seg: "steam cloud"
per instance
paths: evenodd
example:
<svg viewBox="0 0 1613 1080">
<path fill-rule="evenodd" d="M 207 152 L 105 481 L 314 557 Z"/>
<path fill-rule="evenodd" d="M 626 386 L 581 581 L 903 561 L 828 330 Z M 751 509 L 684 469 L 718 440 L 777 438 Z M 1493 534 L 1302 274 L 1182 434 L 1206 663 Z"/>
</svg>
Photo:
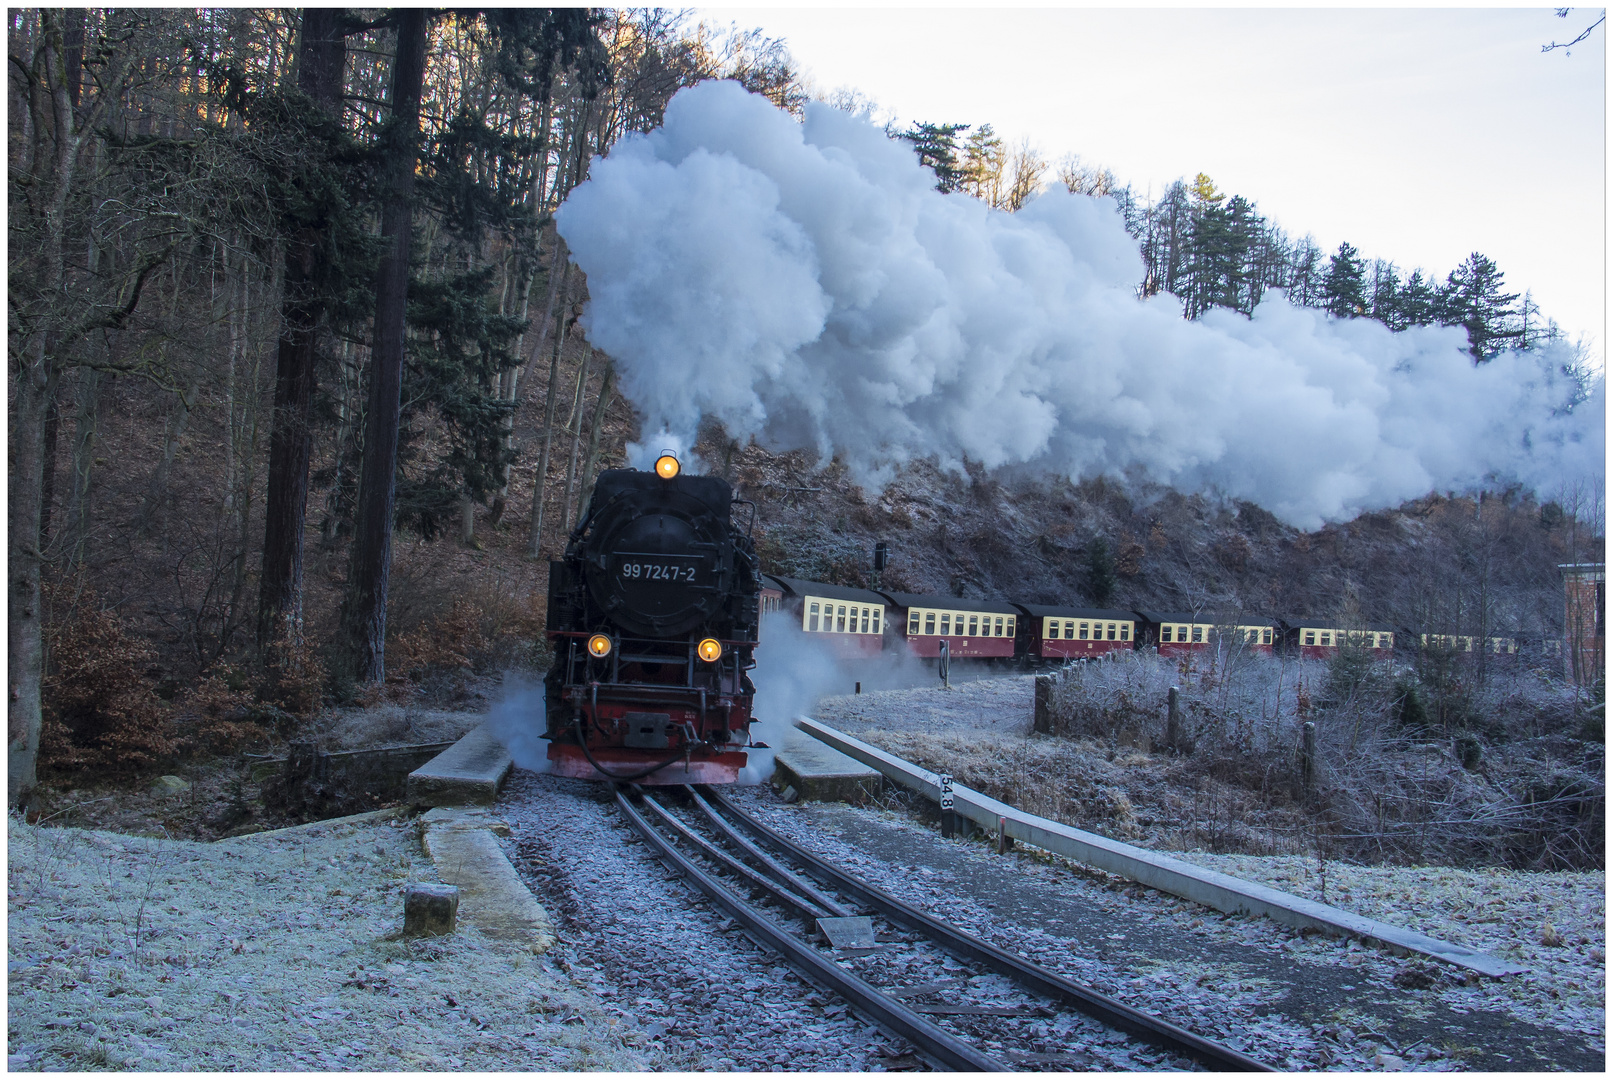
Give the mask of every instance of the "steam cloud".
<svg viewBox="0 0 1613 1080">
<path fill-rule="evenodd" d="M 768 743 L 770 750 L 751 750 L 740 783 L 765 783 L 773 773 L 773 751 L 812 739 L 793 728 L 796 717 L 810 714 L 823 697 L 850 694 L 860 682 L 865 692 L 935 685 L 937 674 L 904 649 L 863 660 L 844 660 L 832 655 L 822 636 L 803 632 L 799 617 L 783 609 L 764 614 L 757 652 L 758 663 L 752 673 L 756 689 L 750 738 Z M 964 679 L 976 673 L 965 664 L 959 673 Z"/>
<path fill-rule="evenodd" d="M 546 712 L 545 688 L 541 679 L 529 679 L 515 672 L 506 672 L 501 694 L 489 710 L 485 722 L 488 732 L 509 751 L 515 764 L 524 769 L 539 773 L 547 773 L 552 770 L 547 755 L 548 742 L 544 739 Z"/>
<path fill-rule="evenodd" d="M 959 194 L 941 195 L 910 149 L 866 122 L 826 106 L 809 105 L 803 124 L 730 82 L 685 89 L 670 103 L 662 128 L 620 140 L 558 211 L 559 229 L 588 277 L 591 303 L 583 323 L 592 342 L 615 358 L 622 388 L 651 433 L 635 452 L 688 446 L 702 416 L 718 417 L 735 437 L 842 458 L 863 485 L 880 489 L 902 463 L 927 456 L 952 469 L 965 460 L 1082 477 L 1141 473 L 1163 483 L 1251 500 L 1305 529 L 1427 493 L 1501 479 L 1545 490 L 1602 471 L 1603 390 L 1570 411 L 1571 381 L 1559 372 L 1567 353 L 1508 354 L 1475 368 L 1462 329 L 1423 327 L 1396 334 L 1368 319 L 1337 320 L 1269 294 L 1250 319 L 1223 309 L 1186 323 L 1174 298 L 1135 299 L 1142 263 L 1112 201 L 1048 191 L 1013 215 Z"/>
</svg>

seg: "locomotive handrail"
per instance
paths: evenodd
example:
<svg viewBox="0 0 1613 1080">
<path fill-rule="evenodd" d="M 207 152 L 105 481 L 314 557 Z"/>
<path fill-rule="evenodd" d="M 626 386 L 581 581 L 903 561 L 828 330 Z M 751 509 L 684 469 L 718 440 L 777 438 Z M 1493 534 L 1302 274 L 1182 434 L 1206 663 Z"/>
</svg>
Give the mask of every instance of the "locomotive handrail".
<svg viewBox="0 0 1613 1080">
<path fill-rule="evenodd" d="M 730 499 L 730 522 L 733 523 L 733 507 L 742 505 L 750 507 L 750 515 L 745 528 L 747 538 L 752 538 L 754 525 L 757 514 L 756 504 L 752 500 Z"/>
</svg>

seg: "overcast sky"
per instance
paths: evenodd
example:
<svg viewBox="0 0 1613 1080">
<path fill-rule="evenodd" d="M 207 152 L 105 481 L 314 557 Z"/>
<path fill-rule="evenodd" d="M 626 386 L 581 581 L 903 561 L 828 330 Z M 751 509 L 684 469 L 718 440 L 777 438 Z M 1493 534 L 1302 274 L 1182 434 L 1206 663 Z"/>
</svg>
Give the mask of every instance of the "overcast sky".
<svg viewBox="0 0 1613 1080">
<path fill-rule="evenodd" d="M 1295 238 L 1309 232 L 1326 252 L 1347 240 L 1367 255 L 1444 275 L 1475 249 L 1497 260 L 1510 292 L 1530 289 L 1544 313 L 1605 356 L 1605 26 L 1571 51 L 1542 54 L 1541 44 L 1569 40 L 1597 17 L 1592 9 L 1573 9 L 1565 21 L 1546 9 L 1190 9 L 770 8 L 700 9 L 708 20 L 757 28 L 786 41 L 799 67 L 821 90 L 854 87 L 904 122 L 991 123 L 1011 144 L 1027 136 L 1050 162 L 1069 151 L 1109 168 L 1142 196 L 1203 170 L 1228 194 L 1243 194 Z"/>
</svg>

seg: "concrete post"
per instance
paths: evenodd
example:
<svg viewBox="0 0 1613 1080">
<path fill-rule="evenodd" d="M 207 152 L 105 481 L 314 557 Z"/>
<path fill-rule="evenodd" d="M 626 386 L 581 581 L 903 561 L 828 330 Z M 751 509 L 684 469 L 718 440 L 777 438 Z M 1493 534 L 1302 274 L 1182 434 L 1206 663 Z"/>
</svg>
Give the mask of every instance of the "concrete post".
<svg viewBox="0 0 1613 1080">
<path fill-rule="evenodd" d="M 1168 704 L 1166 738 L 1167 748 L 1174 752 L 1181 752 L 1182 735 L 1179 702 L 1179 687 L 1171 686 L 1168 692 Z"/>
<path fill-rule="evenodd" d="M 453 933 L 456 925 L 459 890 L 457 886 L 431 883 L 410 883 L 405 890 L 405 913 L 403 934 L 407 937 L 440 936 Z"/>
<path fill-rule="evenodd" d="M 1316 731 L 1314 722 L 1304 722 L 1302 729 L 1302 743 L 1300 759 L 1300 771 L 1303 794 L 1306 801 L 1310 801 L 1314 794 L 1315 769 L 1316 765 Z"/>
<path fill-rule="evenodd" d="M 1041 674 L 1034 677 L 1034 696 L 1033 731 L 1045 734 L 1053 734 L 1052 700 L 1054 685 L 1054 676 L 1050 674 Z"/>
</svg>

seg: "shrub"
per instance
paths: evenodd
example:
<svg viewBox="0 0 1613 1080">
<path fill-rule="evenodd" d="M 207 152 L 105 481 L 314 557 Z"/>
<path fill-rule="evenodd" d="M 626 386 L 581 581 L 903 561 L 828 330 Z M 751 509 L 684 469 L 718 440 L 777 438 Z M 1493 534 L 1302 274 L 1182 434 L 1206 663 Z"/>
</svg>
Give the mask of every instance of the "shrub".
<svg viewBox="0 0 1613 1080">
<path fill-rule="evenodd" d="M 1051 703 L 1052 734 L 1154 750 L 1164 750 L 1168 689 L 1177 685 L 1183 724 L 1194 752 L 1180 759 L 1181 774 L 1247 791 L 1271 808 L 1299 807 L 1304 788 L 1298 757 L 1302 725 L 1314 722 L 1318 747 L 1305 829 L 1331 856 L 1369 860 L 1429 860 L 1548 869 L 1602 866 L 1604 794 L 1601 744 L 1582 740 L 1572 687 L 1530 671 L 1494 675 L 1483 684 L 1441 659 L 1418 669 L 1360 663 L 1359 657 L 1303 662 L 1225 651 L 1175 663 L 1145 650 L 1066 668 L 1056 674 Z M 1429 699 L 1443 701 L 1446 723 L 1431 722 Z M 1323 688 L 1312 700 L 1307 686 Z"/>
<path fill-rule="evenodd" d="M 47 622 L 45 636 L 48 662 L 42 688 L 44 705 L 39 761 L 43 768 L 66 770 L 92 769 L 124 774 L 146 768 L 171 754 L 176 746 L 171 712 L 145 676 L 155 655 L 150 645 L 131 637 L 118 614 L 98 608 L 94 596 L 83 594 L 67 619 Z"/>
<path fill-rule="evenodd" d="M 180 746 L 191 751 L 212 754 L 234 753 L 246 746 L 266 739 L 270 733 L 264 712 L 242 673 L 227 665 L 220 665 L 180 697 L 174 711 L 179 731 Z"/>
</svg>

